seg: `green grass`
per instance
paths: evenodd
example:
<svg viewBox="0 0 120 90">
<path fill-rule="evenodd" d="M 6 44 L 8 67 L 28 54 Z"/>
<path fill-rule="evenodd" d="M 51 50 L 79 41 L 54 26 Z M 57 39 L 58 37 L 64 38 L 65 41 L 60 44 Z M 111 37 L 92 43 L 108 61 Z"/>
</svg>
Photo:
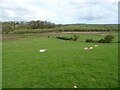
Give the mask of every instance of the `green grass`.
<svg viewBox="0 0 120 90">
<path fill-rule="evenodd" d="M 0 90 L 2 87 L 2 41 L 0 39 Z"/>
<path fill-rule="evenodd" d="M 3 68 L 3 83 L 2 83 L 4 88 L 60 88 L 74 88 L 72 87 L 76 86 L 79 88 L 103 88 L 118 87 L 118 51 L 117 53 L 118 48 L 118 44 L 116 43 L 103 44 L 99 44 L 99 47 L 97 47 L 92 50 L 87 51 L 83 49 L 84 47 L 89 46 L 93 46 L 96 44 L 94 43 L 88 43 L 84 42 L 85 38 L 87 39 L 88 37 L 97 38 L 101 38 L 104 36 L 100 35 L 101 36 L 95 35 L 84 35 L 80 35 L 82 42 L 78 41 L 79 42 L 60 40 L 55 38 L 39 37 L 29 36 L 31 37 L 14 40 L 7 40 L 3 41 Z M 46 48 L 47 52 L 43 53 L 39 53 L 39 48 Z M 116 38 L 115 41 L 117 40 Z"/>
</svg>

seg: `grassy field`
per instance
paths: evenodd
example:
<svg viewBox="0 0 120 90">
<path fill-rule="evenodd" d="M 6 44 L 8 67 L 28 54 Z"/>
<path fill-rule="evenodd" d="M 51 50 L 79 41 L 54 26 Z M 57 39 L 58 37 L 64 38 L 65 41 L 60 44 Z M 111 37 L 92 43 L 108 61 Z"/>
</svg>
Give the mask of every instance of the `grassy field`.
<svg viewBox="0 0 120 90">
<path fill-rule="evenodd" d="M 95 43 L 87 43 L 84 41 L 88 38 L 99 39 L 104 38 L 104 34 L 79 34 L 80 38 L 78 42 L 72 41 L 68 41 L 62 40 L 52 37 L 48 38 L 47 36 L 41 35 L 26 35 L 25 37 L 16 39 L 11 39 L 7 38 L 7 40 L 3 40 L 3 51 L 2 55 L 3 59 L 3 84 L 3 88 L 74 88 L 75 85 L 79 88 L 103 88 L 118 87 L 118 50 L 117 35 L 115 35 L 115 39 L 114 39 L 113 43 L 110 43 L 98 44 L 99 46 L 98 47 L 94 47 Z M 83 48 L 87 46 L 93 46 L 93 49 L 94 50 L 84 50 Z M 47 52 L 44 53 L 40 53 L 39 50 L 41 48 L 46 48 Z M 66 36 L 70 36 L 73 34 L 63 34 Z"/>
<path fill-rule="evenodd" d="M 2 41 L 0 38 L 0 90 L 2 87 Z M 1 35 L 0 37 L 1 38 Z"/>
</svg>

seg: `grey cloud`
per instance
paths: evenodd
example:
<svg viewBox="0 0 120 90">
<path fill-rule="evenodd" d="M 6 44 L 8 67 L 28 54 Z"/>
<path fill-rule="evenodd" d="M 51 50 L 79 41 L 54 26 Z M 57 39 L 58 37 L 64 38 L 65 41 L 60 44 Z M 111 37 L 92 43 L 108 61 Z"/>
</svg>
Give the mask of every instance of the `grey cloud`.
<svg viewBox="0 0 120 90">
<path fill-rule="evenodd" d="M 103 0 L 100 2 L 93 0 L 92 1 L 91 3 L 90 0 L 84 0 L 87 2 L 82 2 L 82 3 L 78 0 L 53 0 L 50 2 L 45 1 L 47 0 L 35 0 L 37 1 L 32 0 L 31 2 L 24 4 L 25 3 L 20 3 L 20 4 L 16 2 L 15 4 L 11 4 L 10 1 L 4 0 L 8 2 L 6 3 L 2 2 L 0 5 L 0 9 L 1 7 L 2 9 L 3 14 L 1 15 L 0 13 L 0 17 L 2 17 L 4 21 L 5 20 L 25 20 L 36 19 L 40 19 L 42 18 L 47 20 L 50 21 L 57 23 L 72 23 L 76 22 L 77 23 L 86 22 L 97 23 L 95 22 L 102 23 L 102 22 L 105 23 L 111 22 L 109 23 L 115 23 L 117 19 L 117 13 L 118 15 L 117 6 L 117 2 L 103 2 Z M 9 16 L 10 12 L 6 12 L 6 10 L 11 11 L 11 13 L 15 14 L 15 16 L 13 17 Z M 50 13 L 54 14 L 55 15 L 50 15 Z M 14 0 L 12 0 L 13 3 Z M 41 11 L 38 10 L 40 9 Z M 45 15 L 46 14 L 48 15 Z"/>
</svg>

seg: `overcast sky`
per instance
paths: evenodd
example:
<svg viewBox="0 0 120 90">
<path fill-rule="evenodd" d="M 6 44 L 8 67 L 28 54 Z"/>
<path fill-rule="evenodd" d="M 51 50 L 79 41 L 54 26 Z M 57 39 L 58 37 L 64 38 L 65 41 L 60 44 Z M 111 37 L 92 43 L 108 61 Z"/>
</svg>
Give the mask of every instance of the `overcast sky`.
<svg viewBox="0 0 120 90">
<path fill-rule="evenodd" d="M 0 12 L 3 12 L 1 13 L 0 14 L 0 21 L 22 21 L 39 20 L 44 20 L 53 22 L 58 24 L 59 23 L 65 24 L 70 23 L 80 23 L 97 24 L 114 24 L 118 23 L 118 1 L 120 0 L 1 0 L 0 3 Z"/>
</svg>

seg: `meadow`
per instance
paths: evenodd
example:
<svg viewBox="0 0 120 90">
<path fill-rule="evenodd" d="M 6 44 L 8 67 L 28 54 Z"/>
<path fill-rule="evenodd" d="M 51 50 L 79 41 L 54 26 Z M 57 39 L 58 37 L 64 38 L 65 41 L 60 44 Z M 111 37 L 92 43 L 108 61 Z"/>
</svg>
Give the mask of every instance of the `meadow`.
<svg viewBox="0 0 120 90">
<path fill-rule="evenodd" d="M 1 34 L 0 37 L 0 90 L 2 87 L 2 45 Z"/>
<path fill-rule="evenodd" d="M 62 40 L 55 38 L 57 36 L 62 34 L 64 36 L 71 36 L 74 34 L 60 33 L 50 33 L 46 34 L 42 33 L 40 34 L 30 34 L 18 35 L 14 34 L 10 35 L 3 35 L 2 56 L 2 66 L 3 74 L 2 79 L 3 79 L 2 83 L 2 87 L 5 88 L 74 88 L 75 85 L 79 88 L 114 88 L 118 87 L 118 44 L 117 42 L 118 38 L 117 33 L 112 33 L 115 37 L 112 43 L 88 43 L 84 41 L 89 38 L 95 39 L 99 39 L 104 38 L 104 36 L 109 33 L 79 33 L 78 35 L 80 36 L 78 41 L 74 41 Z M 40 51 L 38 50 L 42 48 L 46 48 L 47 50 L 46 52 L 42 53 L 38 52 Z M 94 48 L 91 50 L 83 50 L 87 45 L 87 47 L 91 46 Z M 98 47 L 94 47 L 95 44 L 98 44 Z"/>
</svg>

